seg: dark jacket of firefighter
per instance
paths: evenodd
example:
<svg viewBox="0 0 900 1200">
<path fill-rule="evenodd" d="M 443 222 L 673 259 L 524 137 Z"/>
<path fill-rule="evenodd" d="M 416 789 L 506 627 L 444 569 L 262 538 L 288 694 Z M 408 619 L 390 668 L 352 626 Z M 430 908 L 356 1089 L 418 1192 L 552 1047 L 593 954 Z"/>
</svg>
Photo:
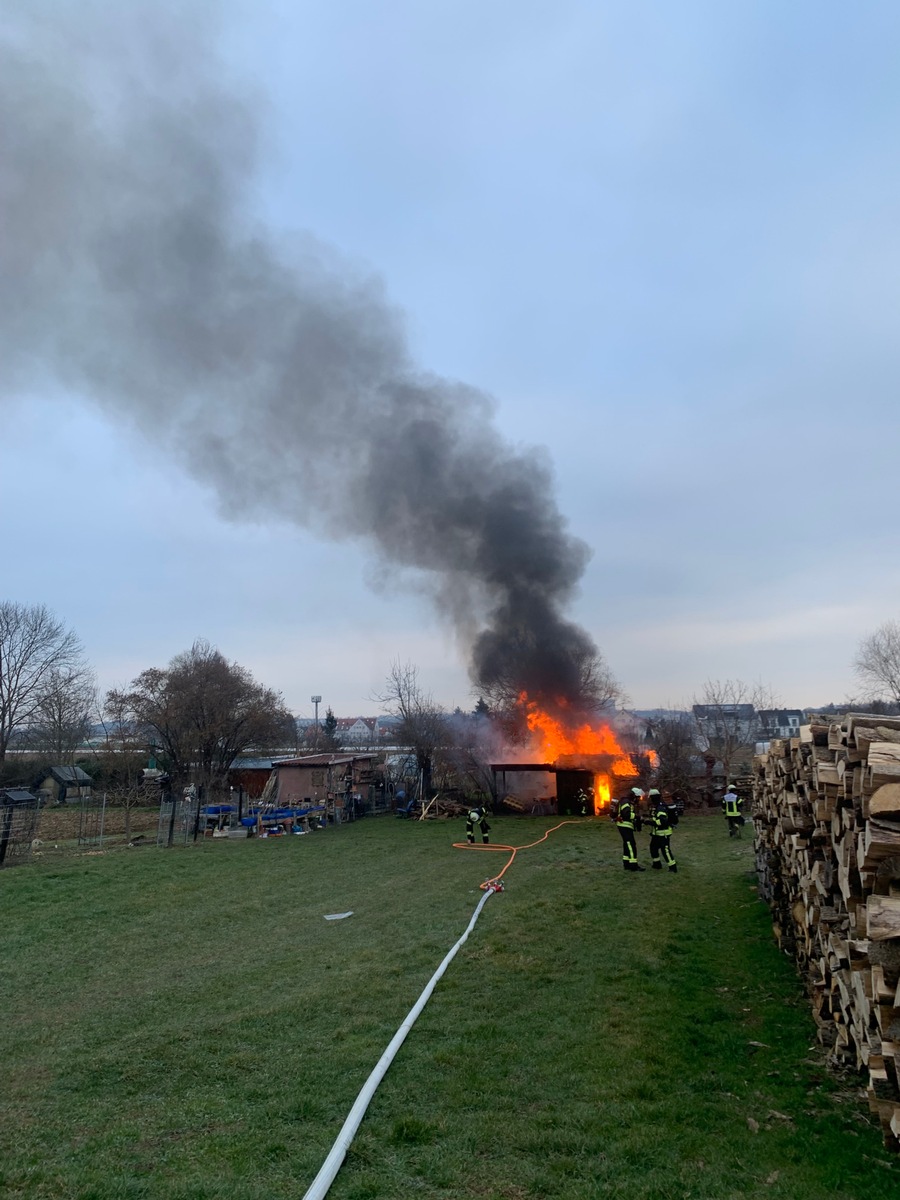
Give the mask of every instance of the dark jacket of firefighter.
<svg viewBox="0 0 900 1200">
<path fill-rule="evenodd" d="M 615 822 L 622 839 L 622 857 L 624 869 L 634 871 L 639 870 L 635 837 L 635 830 L 641 830 L 641 820 L 632 798 L 628 797 L 619 801 L 616 809 Z"/>
<path fill-rule="evenodd" d="M 651 864 L 654 869 L 661 870 L 664 862 L 671 872 L 677 872 L 677 866 L 671 846 L 671 837 L 674 826 L 678 820 L 674 806 L 669 806 L 660 802 L 651 815 L 651 835 L 650 842 Z"/>
<path fill-rule="evenodd" d="M 487 809 L 483 806 L 470 810 L 467 817 L 466 830 L 467 841 L 472 844 L 475 841 L 474 832 L 476 824 L 480 826 L 483 844 L 489 844 L 489 831 L 490 827 L 487 821 Z"/>
<path fill-rule="evenodd" d="M 619 801 L 616 808 L 615 821 L 616 825 L 620 828 L 625 828 L 640 831 L 641 825 L 641 820 L 630 797 Z"/>
</svg>

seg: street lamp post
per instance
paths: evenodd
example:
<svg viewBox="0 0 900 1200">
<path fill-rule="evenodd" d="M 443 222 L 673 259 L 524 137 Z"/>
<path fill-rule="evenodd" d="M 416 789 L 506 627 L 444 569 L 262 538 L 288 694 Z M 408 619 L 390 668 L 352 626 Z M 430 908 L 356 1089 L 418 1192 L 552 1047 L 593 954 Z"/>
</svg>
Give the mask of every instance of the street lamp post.
<svg viewBox="0 0 900 1200">
<path fill-rule="evenodd" d="M 321 695 L 311 695 L 311 701 L 315 707 L 314 747 L 317 752 L 318 746 L 318 706 L 322 699 Z"/>
</svg>

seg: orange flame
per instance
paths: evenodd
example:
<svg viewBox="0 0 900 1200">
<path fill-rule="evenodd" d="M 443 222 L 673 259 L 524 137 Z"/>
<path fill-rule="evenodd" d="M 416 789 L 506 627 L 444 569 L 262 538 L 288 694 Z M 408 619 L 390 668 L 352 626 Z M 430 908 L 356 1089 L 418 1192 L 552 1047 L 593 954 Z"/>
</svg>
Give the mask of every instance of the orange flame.
<svg viewBox="0 0 900 1200">
<path fill-rule="evenodd" d="M 594 779 L 594 810 L 596 816 L 608 809 L 611 801 L 611 780 L 609 775 L 601 774 L 595 774 Z"/>
<path fill-rule="evenodd" d="M 612 776 L 634 777 L 639 773 L 630 757 L 620 744 L 614 730 L 607 724 L 593 725 L 586 723 L 570 727 L 540 708 L 537 703 L 529 699 L 525 692 L 519 698 L 530 731 L 534 734 L 539 756 L 546 761 L 556 762 L 564 755 L 606 756 L 611 759 L 608 772 L 594 773 L 594 812 L 598 814 L 609 807 L 612 787 Z"/>
</svg>

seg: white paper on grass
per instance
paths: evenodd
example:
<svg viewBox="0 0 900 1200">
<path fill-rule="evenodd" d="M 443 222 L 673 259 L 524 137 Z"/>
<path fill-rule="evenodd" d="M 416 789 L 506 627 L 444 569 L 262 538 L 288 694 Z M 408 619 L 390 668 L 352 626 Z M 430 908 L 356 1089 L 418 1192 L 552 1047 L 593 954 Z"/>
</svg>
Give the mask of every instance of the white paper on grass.
<svg viewBox="0 0 900 1200">
<path fill-rule="evenodd" d="M 334 914 L 327 914 L 324 919 L 329 920 L 342 920 L 354 914 L 351 910 L 347 912 Z"/>
</svg>

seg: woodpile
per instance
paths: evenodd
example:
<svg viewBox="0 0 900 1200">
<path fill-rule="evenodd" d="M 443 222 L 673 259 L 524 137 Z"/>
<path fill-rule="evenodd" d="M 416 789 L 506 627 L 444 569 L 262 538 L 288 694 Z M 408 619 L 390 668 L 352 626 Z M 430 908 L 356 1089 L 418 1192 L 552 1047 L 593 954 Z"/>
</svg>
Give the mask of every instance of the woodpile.
<svg viewBox="0 0 900 1200">
<path fill-rule="evenodd" d="M 829 1048 L 830 1061 L 867 1072 L 869 1106 L 880 1119 L 886 1146 L 900 1151 L 900 718 L 850 713 L 838 721 L 814 716 L 796 739 L 771 741 L 768 752 L 755 759 L 754 810 L 757 867 L 761 896 L 771 907 L 778 945 L 794 956 L 806 979 L 820 1041 Z"/>
</svg>

